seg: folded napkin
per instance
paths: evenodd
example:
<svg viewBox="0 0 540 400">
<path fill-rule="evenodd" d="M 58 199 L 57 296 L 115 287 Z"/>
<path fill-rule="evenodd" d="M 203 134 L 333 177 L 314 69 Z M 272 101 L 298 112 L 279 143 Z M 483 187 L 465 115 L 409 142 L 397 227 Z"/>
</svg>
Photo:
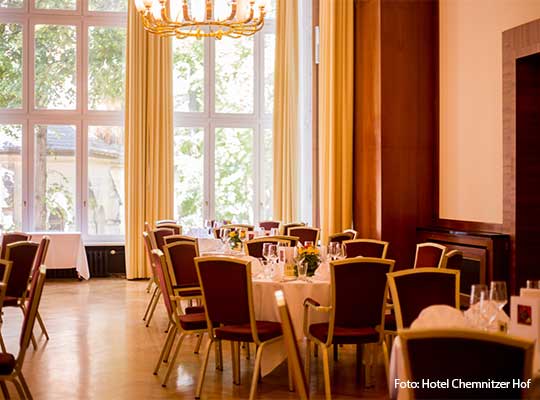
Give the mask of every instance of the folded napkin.
<svg viewBox="0 0 540 400">
<path fill-rule="evenodd" d="M 460 310 L 446 305 L 433 305 L 422 310 L 418 317 L 413 322 L 410 327 L 410 329 L 448 328 L 463 328 L 469 326 L 468 321 Z"/>
</svg>

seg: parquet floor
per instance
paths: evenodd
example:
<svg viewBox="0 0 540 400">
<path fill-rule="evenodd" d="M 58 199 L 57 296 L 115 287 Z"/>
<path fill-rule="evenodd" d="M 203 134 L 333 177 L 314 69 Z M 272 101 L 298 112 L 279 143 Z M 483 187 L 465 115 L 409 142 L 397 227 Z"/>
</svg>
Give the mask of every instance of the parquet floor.
<svg viewBox="0 0 540 400">
<path fill-rule="evenodd" d="M 141 319 L 149 297 L 145 291 L 146 281 L 129 281 L 117 278 L 82 281 L 47 281 L 40 311 L 51 337 L 49 341 L 37 334 L 38 349 L 29 348 L 23 370 L 35 399 L 159 399 L 178 398 L 193 399 L 197 376 L 202 356 L 193 354 L 196 338 L 189 338 L 184 341 L 177 365 L 166 388 L 162 388 L 158 377 L 151 373 L 165 337 L 166 316 L 161 302 L 149 328 L 145 328 Z M 376 369 L 376 385 L 372 388 L 363 388 L 355 382 L 355 355 L 352 347 L 340 348 L 340 360 L 332 365 L 333 399 L 387 398 L 383 367 Z M 248 397 L 254 357 L 249 360 L 242 356 L 242 384 L 238 386 L 232 384 L 232 372 L 230 354 L 230 347 L 227 343 L 223 346 L 224 372 L 215 371 L 212 353 L 203 391 L 203 399 L 243 399 Z M 288 391 L 286 362 L 259 382 L 258 399 L 295 399 L 295 394 Z M 19 309 L 5 309 L 2 330 L 9 351 L 17 354 L 22 315 Z M 324 395 L 322 365 L 315 357 L 312 365 L 311 388 L 312 398 L 322 399 Z M 10 390 L 16 398 L 13 386 L 9 385 Z M 41 333 L 37 324 L 34 332 Z"/>
</svg>

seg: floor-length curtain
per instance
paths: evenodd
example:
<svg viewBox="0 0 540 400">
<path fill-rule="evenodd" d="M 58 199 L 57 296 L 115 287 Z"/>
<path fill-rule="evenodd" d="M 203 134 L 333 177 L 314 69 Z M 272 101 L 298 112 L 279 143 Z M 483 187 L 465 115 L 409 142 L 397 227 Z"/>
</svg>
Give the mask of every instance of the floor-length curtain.
<svg viewBox="0 0 540 400">
<path fill-rule="evenodd" d="M 319 191 L 321 238 L 325 242 L 329 234 L 335 233 L 351 227 L 352 221 L 352 165 L 353 151 L 353 98 L 354 20 L 354 0 L 320 0 L 320 54 L 319 77 L 319 130 L 318 134 L 319 148 Z"/>
<path fill-rule="evenodd" d="M 298 73 L 299 69 L 298 56 L 298 6 L 296 0 L 277 0 L 276 40 L 274 93 L 273 154 L 273 218 L 284 221 L 295 221 L 298 217 L 299 157 L 298 153 L 299 145 L 298 95 L 299 91 Z"/>
<path fill-rule="evenodd" d="M 149 277 L 149 268 L 146 264 L 142 236 L 145 220 L 153 224 L 158 219 L 171 218 L 173 213 L 173 143 L 172 102 L 172 58 L 171 39 L 159 37 L 144 31 L 141 19 L 134 6 L 134 2 L 129 1 L 126 68 L 125 170 L 126 270 L 128 279 Z"/>
</svg>

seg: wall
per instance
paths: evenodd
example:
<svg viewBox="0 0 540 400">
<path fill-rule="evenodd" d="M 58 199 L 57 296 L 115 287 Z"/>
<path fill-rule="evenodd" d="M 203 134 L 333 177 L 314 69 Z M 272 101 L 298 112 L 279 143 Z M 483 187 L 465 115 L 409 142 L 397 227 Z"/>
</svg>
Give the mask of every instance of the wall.
<svg viewBox="0 0 540 400">
<path fill-rule="evenodd" d="M 502 32 L 515 26 L 540 18 L 540 0 L 440 0 L 439 10 L 440 58 L 440 125 L 439 218 L 502 224 L 503 220 L 502 89 Z"/>
</svg>

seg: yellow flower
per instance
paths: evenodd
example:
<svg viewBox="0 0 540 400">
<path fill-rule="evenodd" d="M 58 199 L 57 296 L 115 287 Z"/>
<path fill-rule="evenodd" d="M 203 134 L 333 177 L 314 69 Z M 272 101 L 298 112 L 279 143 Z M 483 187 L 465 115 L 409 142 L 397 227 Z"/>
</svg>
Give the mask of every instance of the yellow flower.
<svg viewBox="0 0 540 400">
<path fill-rule="evenodd" d="M 238 234 L 234 231 L 233 231 L 229 233 L 229 237 L 233 238 L 234 237 Z"/>
</svg>

